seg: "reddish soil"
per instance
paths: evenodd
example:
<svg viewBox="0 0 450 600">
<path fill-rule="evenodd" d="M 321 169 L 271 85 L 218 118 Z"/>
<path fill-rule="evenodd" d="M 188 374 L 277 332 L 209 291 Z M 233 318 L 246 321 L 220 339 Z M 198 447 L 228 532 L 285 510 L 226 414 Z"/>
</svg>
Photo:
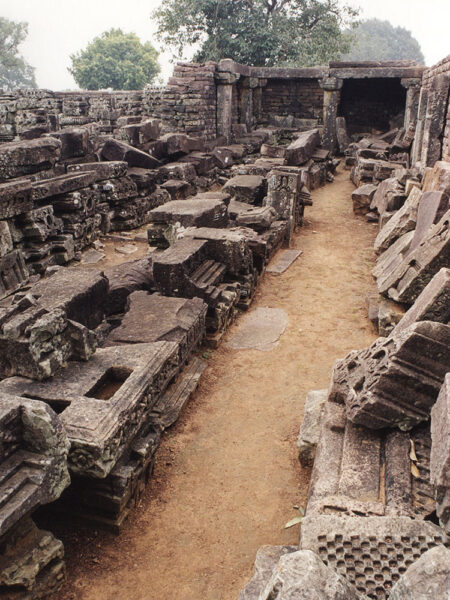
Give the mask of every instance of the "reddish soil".
<svg viewBox="0 0 450 600">
<path fill-rule="evenodd" d="M 295 236 L 294 246 L 304 251 L 301 257 L 281 276 L 265 274 L 253 305 L 285 309 L 289 317 L 289 324 L 277 347 L 269 352 L 230 350 L 224 342 L 220 349 L 211 353 L 207 369 L 196 394 L 175 425 L 165 436 L 157 458 L 155 474 L 142 501 L 119 535 L 80 530 L 75 533 L 68 523 L 67 532 L 57 531 L 66 544 L 68 582 L 58 600 L 236 600 L 241 589 L 251 575 L 256 551 L 263 544 L 295 544 L 298 539 L 298 526 L 285 530 L 283 525 L 296 514 L 292 506 L 305 504 L 310 471 L 301 468 L 296 455 L 296 439 L 308 390 L 327 388 L 333 361 L 355 348 L 363 348 L 373 341 L 375 333 L 367 317 L 365 295 L 373 286 L 370 271 L 374 257 L 372 246 L 377 227 L 352 214 L 350 195 L 353 189 L 346 172 L 338 174 L 335 183 L 313 192 L 314 206 L 307 211 L 307 223 Z"/>
</svg>

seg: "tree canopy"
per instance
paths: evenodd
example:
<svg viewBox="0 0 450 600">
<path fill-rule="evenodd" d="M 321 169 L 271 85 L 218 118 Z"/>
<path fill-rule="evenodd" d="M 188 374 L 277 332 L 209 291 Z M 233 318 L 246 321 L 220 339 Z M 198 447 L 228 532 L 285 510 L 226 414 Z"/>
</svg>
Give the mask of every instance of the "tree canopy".
<svg viewBox="0 0 450 600">
<path fill-rule="evenodd" d="M 160 71 L 158 60 L 158 53 L 150 42 L 142 43 L 135 33 L 125 33 L 120 29 L 110 29 L 89 43 L 85 50 L 71 56 L 72 66 L 69 70 L 78 85 L 82 88 L 90 90 L 96 90 L 109 88 L 126 90 L 141 89 L 153 80 Z"/>
<path fill-rule="evenodd" d="M 394 27 L 390 22 L 377 19 L 370 19 L 362 22 L 357 27 L 352 33 L 354 40 L 350 51 L 342 57 L 345 60 L 355 60 L 359 61 L 370 60 L 376 60 L 380 61 L 389 60 L 414 60 L 424 65 L 424 57 L 419 42 L 412 36 L 411 32 L 402 27 Z"/>
<path fill-rule="evenodd" d="M 34 68 L 27 63 L 19 53 L 19 46 L 26 38 L 28 31 L 28 27 L 27 23 L 21 22 L 15 22 L 0 16 L 0 88 L 10 90 L 23 87 L 32 88 L 36 87 Z"/>
<path fill-rule="evenodd" d="M 195 46 L 199 48 L 194 59 L 200 61 L 212 60 L 217 61 L 223 58 L 231 58 L 238 62 L 256 66 L 312 65 L 319 64 L 335 59 L 350 48 L 350 35 L 343 33 L 343 28 L 351 25 L 357 15 L 356 11 L 338 0 L 163 0 L 159 8 L 153 13 L 158 25 L 158 38 L 167 46 L 173 49 L 179 57 L 183 56 L 187 47 Z"/>
</svg>

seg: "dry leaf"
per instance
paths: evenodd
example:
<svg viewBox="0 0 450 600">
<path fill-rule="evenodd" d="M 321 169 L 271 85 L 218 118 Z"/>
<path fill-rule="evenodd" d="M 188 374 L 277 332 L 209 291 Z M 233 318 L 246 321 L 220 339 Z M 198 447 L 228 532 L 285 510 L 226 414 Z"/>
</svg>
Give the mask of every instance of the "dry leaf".
<svg viewBox="0 0 450 600">
<path fill-rule="evenodd" d="M 415 445 L 413 440 L 412 439 L 410 440 L 411 448 L 409 456 L 412 461 L 417 462 L 418 462 L 418 459 L 415 450 Z"/>
<path fill-rule="evenodd" d="M 420 474 L 419 470 L 415 464 L 413 462 L 411 465 L 411 471 L 412 475 L 416 478 L 420 478 Z"/>
</svg>

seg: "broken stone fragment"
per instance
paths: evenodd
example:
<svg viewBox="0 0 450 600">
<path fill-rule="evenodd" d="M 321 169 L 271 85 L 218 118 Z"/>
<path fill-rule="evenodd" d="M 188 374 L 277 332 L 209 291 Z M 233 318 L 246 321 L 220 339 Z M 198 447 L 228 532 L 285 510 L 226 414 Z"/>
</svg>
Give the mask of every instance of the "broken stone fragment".
<svg viewBox="0 0 450 600">
<path fill-rule="evenodd" d="M 314 390 L 307 393 L 303 418 L 297 442 L 300 463 L 305 467 L 310 466 L 314 463 L 316 448 L 319 441 L 321 417 L 324 405 L 327 399 L 328 394 L 328 390 Z"/>
<path fill-rule="evenodd" d="M 54 138 L 43 138 L 0 144 L 0 182 L 19 177 L 32 174 L 53 168 L 60 156 L 61 146 L 61 142 Z"/>
<path fill-rule="evenodd" d="M 266 181 L 262 176 L 256 175 L 237 175 L 228 181 L 223 188 L 224 192 L 228 193 L 237 200 L 253 204 L 260 204 L 265 194 L 266 188 Z"/>
<path fill-rule="evenodd" d="M 335 363 L 330 388 L 330 401 L 345 403 L 347 415 L 353 422 L 374 429 L 386 427 L 398 427 L 402 430 L 408 430 L 420 422 L 428 420 L 446 373 L 450 365 L 450 326 L 429 321 L 421 321 L 388 338 L 378 338 L 368 349 L 350 352 L 347 357 Z"/>
<path fill-rule="evenodd" d="M 16 180 L 4 183 L 0 183 L 0 219 L 4 219 L 11 218 L 33 209 L 33 194 L 31 182 L 24 179 L 16 179 Z"/>
<path fill-rule="evenodd" d="M 356 214 L 365 214 L 369 211 L 372 200 L 375 193 L 377 189 L 377 186 L 370 184 L 364 184 L 354 191 L 352 194 L 353 212 Z"/>
<path fill-rule="evenodd" d="M 228 221 L 228 217 L 226 205 L 220 199 L 199 197 L 195 196 L 187 200 L 175 200 L 167 203 L 152 210 L 149 214 L 150 223 L 161 224 L 174 224 L 178 223 L 184 227 L 196 226 L 199 227 L 225 227 Z"/>
<path fill-rule="evenodd" d="M 385 225 L 380 230 L 374 244 L 374 249 L 376 253 L 380 253 L 386 250 L 400 237 L 406 233 L 415 229 L 417 220 L 417 215 L 422 196 L 421 191 L 415 186 L 401 208 L 395 212 Z"/>
<path fill-rule="evenodd" d="M 297 546 L 270 546 L 266 545 L 261 547 L 257 552 L 254 565 L 254 573 L 252 578 L 246 586 L 240 592 L 238 600 L 259 600 L 260 596 L 268 582 L 281 557 L 286 554 L 297 551 Z"/>
<path fill-rule="evenodd" d="M 122 142 L 111 138 L 106 141 L 102 149 L 101 153 L 103 160 L 118 161 L 124 161 L 131 167 L 138 167 L 152 169 L 161 166 L 161 162 L 151 155 Z"/>
<path fill-rule="evenodd" d="M 450 211 L 448 211 L 437 224 L 433 225 L 428 229 L 420 243 L 415 249 L 411 250 L 412 240 L 404 254 L 397 257 L 390 267 L 384 269 L 384 273 L 377 278 L 377 285 L 380 293 L 384 293 L 397 302 L 412 304 L 437 272 L 450 264 Z M 416 227 L 414 235 L 418 232 Z"/>
<path fill-rule="evenodd" d="M 450 583 L 450 550 L 443 545 L 439 545 L 427 551 L 415 562 L 410 566 L 393 587 L 390 594 L 390 600 L 418 600 L 445 599 L 449 597 Z"/>
<path fill-rule="evenodd" d="M 300 550 L 309 549 L 316 553 L 324 563 L 356 587 L 358 592 L 372 597 L 387 598 L 387 592 L 407 569 L 415 559 L 426 553 L 429 549 L 446 543 L 446 536 L 442 529 L 432 523 L 404 517 L 356 517 L 325 515 L 314 515 L 303 518 L 301 529 Z"/>
<path fill-rule="evenodd" d="M 354 587 L 344 577 L 325 565 L 317 554 L 309 550 L 302 550 L 282 555 L 263 591 L 260 594 L 258 600 L 309 600 L 313 597 L 319 600 L 362 600 L 363 598 Z"/>
<path fill-rule="evenodd" d="M 446 376 L 437 400 L 431 411 L 431 432 L 432 438 L 431 461 L 431 480 L 436 488 L 437 514 L 441 521 L 447 533 L 450 533 L 450 372 Z"/>
<path fill-rule="evenodd" d="M 413 304 L 395 327 L 395 334 L 399 333 L 415 322 L 422 321 L 433 321 L 450 324 L 450 269 L 444 267 L 437 273 L 424 289 Z"/>
<path fill-rule="evenodd" d="M 313 129 L 308 131 L 300 133 L 296 139 L 286 148 L 286 160 L 288 165 L 301 165 L 307 162 L 311 157 L 316 149 L 320 144 L 321 141 L 319 129 Z"/>
</svg>

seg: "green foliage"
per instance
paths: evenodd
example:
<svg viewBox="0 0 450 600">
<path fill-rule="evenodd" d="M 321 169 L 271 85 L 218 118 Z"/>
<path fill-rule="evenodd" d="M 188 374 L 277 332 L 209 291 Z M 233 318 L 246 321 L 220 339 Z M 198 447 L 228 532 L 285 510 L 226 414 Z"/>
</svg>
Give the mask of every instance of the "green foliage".
<svg viewBox="0 0 450 600">
<path fill-rule="evenodd" d="M 70 57 L 73 65 L 69 70 L 78 85 L 83 89 L 96 90 L 110 88 L 114 89 L 133 90 L 142 89 L 146 84 L 151 83 L 160 71 L 158 60 L 158 53 L 150 42 L 142 43 L 135 33 L 125 33 L 120 29 L 111 29 L 89 43 L 86 49 Z"/>
<path fill-rule="evenodd" d="M 256 66 L 305 65 L 322 64 L 349 50 L 351 38 L 342 32 L 343 26 L 351 26 L 358 12 L 336 0 L 164 0 L 154 14 L 158 27 L 158 38 L 182 57 L 187 47 L 194 45 L 200 48 L 194 58 L 199 61 L 213 60 L 217 61 L 223 58 L 231 58 L 238 62 Z"/>
<path fill-rule="evenodd" d="M 32 88 L 36 87 L 34 68 L 29 65 L 19 54 L 19 46 L 26 38 L 28 31 L 28 24 L 21 22 L 15 22 L 0 16 L 0 88 L 10 90 L 21 87 Z"/>
<path fill-rule="evenodd" d="M 391 23 L 377 19 L 370 19 L 360 23 L 358 27 L 352 32 L 353 44 L 350 51 L 346 54 L 342 56 L 342 60 L 352 60 L 361 61 L 374 60 L 378 61 L 397 60 L 414 60 L 424 65 L 424 56 L 422 52 L 418 41 L 412 36 L 411 32 L 402 27 L 394 27 Z"/>
</svg>

